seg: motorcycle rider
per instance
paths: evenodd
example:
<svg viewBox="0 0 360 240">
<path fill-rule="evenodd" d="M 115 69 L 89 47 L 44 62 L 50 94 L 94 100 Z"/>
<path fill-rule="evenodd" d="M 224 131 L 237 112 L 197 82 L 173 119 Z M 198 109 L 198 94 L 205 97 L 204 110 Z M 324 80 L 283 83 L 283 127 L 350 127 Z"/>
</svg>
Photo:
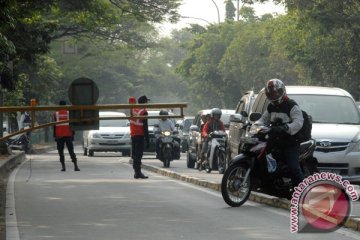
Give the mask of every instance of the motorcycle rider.
<svg viewBox="0 0 360 240">
<path fill-rule="evenodd" d="M 211 111 L 211 115 L 210 119 L 206 122 L 203 128 L 201 133 L 204 140 L 201 152 L 201 165 L 206 165 L 208 162 L 207 157 L 208 147 L 210 140 L 211 139 L 207 136 L 214 131 L 220 130 L 225 131 L 225 128 L 223 123 L 220 118 L 221 118 L 222 113 L 221 109 L 217 108 L 213 108 Z"/>
<path fill-rule="evenodd" d="M 173 122 L 169 119 L 166 117 L 170 114 L 165 110 L 160 110 L 159 115 L 163 116 L 159 119 L 157 132 L 161 133 L 161 132 L 165 131 L 169 131 L 172 132 L 175 130 L 175 126 Z M 156 142 L 156 158 L 158 158 L 159 160 L 160 154 L 160 147 L 161 139 L 160 135 L 157 135 Z"/>
<path fill-rule="evenodd" d="M 295 135 L 302 127 L 304 121 L 301 109 L 296 103 L 296 102 L 288 97 L 286 93 L 286 89 L 284 83 L 278 79 L 271 79 L 266 83 L 265 92 L 267 98 L 270 102 L 266 110 L 261 117 L 255 124 L 268 126 L 272 125 L 270 133 L 270 137 L 269 146 L 276 147 L 281 151 L 279 153 L 289 167 L 291 174 L 291 180 L 294 187 L 298 185 L 304 178 L 304 176 L 301 170 L 299 162 L 300 148 L 300 144 Z M 281 125 L 277 125 L 281 121 Z"/>
</svg>

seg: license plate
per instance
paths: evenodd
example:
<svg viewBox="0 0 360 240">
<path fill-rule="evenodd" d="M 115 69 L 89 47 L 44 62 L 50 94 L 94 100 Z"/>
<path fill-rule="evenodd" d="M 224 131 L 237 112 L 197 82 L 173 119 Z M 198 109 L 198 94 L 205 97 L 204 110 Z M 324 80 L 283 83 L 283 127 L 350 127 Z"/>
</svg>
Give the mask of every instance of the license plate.
<svg viewBox="0 0 360 240">
<path fill-rule="evenodd" d="M 104 144 L 109 144 L 109 145 L 113 144 L 117 144 L 118 142 L 115 140 L 110 140 L 108 141 Z"/>
<path fill-rule="evenodd" d="M 172 142 L 172 138 L 166 137 L 165 136 L 162 140 L 162 142 L 163 142 L 167 143 Z"/>
<path fill-rule="evenodd" d="M 325 172 L 334 173 L 339 175 L 340 174 L 340 170 L 332 169 L 319 169 L 319 172 Z"/>
</svg>

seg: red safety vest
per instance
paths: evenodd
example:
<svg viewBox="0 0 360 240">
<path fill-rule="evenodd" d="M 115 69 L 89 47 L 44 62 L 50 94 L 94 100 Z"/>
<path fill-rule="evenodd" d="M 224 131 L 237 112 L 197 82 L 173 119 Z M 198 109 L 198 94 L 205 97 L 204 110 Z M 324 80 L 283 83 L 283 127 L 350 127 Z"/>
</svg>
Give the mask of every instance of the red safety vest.
<svg viewBox="0 0 360 240">
<path fill-rule="evenodd" d="M 141 119 L 130 119 L 130 128 L 131 136 L 143 136 L 144 134 L 143 124 L 143 120 Z M 133 111 L 133 116 L 138 116 L 145 115 L 146 109 L 140 109 L 134 108 Z"/>
<path fill-rule="evenodd" d="M 55 136 L 58 137 L 66 137 L 73 136 L 73 132 L 71 130 L 69 123 L 62 123 L 60 124 L 56 124 L 55 129 Z M 54 114 L 55 116 L 56 121 L 70 120 L 69 119 L 69 111 L 65 110 L 60 110 Z"/>
</svg>

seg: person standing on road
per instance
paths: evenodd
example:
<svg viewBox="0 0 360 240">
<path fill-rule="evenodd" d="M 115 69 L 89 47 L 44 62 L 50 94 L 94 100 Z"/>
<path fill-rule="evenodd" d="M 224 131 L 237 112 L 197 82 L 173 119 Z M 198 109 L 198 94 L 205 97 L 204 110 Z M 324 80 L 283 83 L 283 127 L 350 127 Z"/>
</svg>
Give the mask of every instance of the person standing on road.
<svg viewBox="0 0 360 240">
<path fill-rule="evenodd" d="M 145 175 L 141 172 L 141 160 L 143 156 L 145 142 L 146 144 L 146 148 L 149 148 L 149 142 L 148 123 L 147 119 L 132 118 L 134 119 L 130 119 L 130 129 L 132 144 L 132 150 L 133 168 L 135 172 L 134 177 L 136 179 L 145 179 L 149 177 Z M 149 115 L 148 114 L 147 110 L 144 108 L 135 108 L 132 111 L 134 117 Z M 146 104 L 149 100 L 146 96 L 142 96 L 138 98 L 138 104 Z"/>
<path fill-rule="evenodd" d="M 57 148 L 60 159 L 60 160 L 62 167 L 61 171 L 66 171 L 65 163 L 64 148 L 65 143 L 71 158 L 74 165 L 74 171 L 80 171 L 80 170 L 77 164 L 77 159 L 75 154 L 74 151 L 73 141 L 74 137 L 74 133 L 71 129 L 69 123 L 59 123 L 61 124 L 56 124 L 54 128 L 54 136 L 55 140 L 57 143 Z M 64 109 L 65 110 L 60 110 L 54 113 L 54 119 L 56 122 L 60 121 L 69 120 L 69 111 Z M 59 102 L 59 105 L 66 105 L 66 102 L 62 100 L 62 101 Z"/>
</svg>

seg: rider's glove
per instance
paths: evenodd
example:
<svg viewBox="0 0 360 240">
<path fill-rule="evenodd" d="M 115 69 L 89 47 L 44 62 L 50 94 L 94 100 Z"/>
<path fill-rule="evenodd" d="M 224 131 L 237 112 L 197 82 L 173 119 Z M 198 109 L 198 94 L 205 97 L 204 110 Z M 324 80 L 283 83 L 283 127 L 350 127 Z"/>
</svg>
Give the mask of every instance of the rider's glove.
<svg viewBox="0 0 360 240">
<path fill-rule="evenodd" d="M 271 127 L 271 132 L 275 134 L 279 134 L 282 133 L 287 132 L 287 131 L 289 128 L 287 124 L 281 126 L 277 126 Z"/>
</svg>

